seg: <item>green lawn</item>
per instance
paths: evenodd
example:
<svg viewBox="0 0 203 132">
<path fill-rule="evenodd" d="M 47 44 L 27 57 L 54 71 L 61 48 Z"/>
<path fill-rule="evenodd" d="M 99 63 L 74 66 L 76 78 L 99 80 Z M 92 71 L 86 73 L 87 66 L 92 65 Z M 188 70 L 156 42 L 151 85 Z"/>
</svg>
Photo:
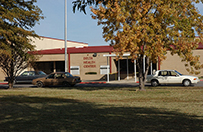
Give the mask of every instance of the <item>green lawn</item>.
<svg viewBox="0 0 203 132">
<path fill-rule="evenodd" d="M 12 90 L 8 90 L 0 89 L 0 132 L 5 131 L 23 131 L 27 132 L 34 131 L 39 132 L 37 131 L 74 132 L 122 132 L 139 131 L 144 132 L 159 131 L 168 132 L 181 131 L 185 132 L 189 131 L 194 132 L 199 132 L 203 131 L 203 88 L 197 87 L 155 87 L 157 88 L 147 87 L 145 91 L 137 91 L 138 88 L 106 87 L 86 87 L 64 88 L 61 87 L 57 88 L 16 88 Z"/>
</svg>

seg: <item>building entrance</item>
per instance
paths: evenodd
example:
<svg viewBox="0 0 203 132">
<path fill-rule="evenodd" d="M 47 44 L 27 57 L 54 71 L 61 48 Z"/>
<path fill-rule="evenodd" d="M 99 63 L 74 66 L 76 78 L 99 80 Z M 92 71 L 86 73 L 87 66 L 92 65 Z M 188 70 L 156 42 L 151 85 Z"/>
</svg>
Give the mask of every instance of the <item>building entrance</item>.
<svg viewBox="0 0 203 132">
<path fill-rule="evenodd" d="M 134 76 L 134 61 L 133 63 L 131 59 L 121 59 L 119 60 L 120 62 L 120 74 L 124 74 L 121 76 L 127 77 L 127 70 L 129 74 L 129 76 Z M 151 74 L 153 70 L 157 70 L 157 64 L 155 63 L 151 63 L 151 65 L 149 69 L 148 74 L 149 75 Z M 116 66 L 118 72 L 119 72 L 118 69 L 119 71 L 118 65 L 119 67 L 118 62 L 118 60 L 117 62 L 115 58 L 114 61 L 114 62 Z M 138 68 L 136 64 L 136 68 L 137 70 L 136 74 L 138 77 Z"/>
</svg>

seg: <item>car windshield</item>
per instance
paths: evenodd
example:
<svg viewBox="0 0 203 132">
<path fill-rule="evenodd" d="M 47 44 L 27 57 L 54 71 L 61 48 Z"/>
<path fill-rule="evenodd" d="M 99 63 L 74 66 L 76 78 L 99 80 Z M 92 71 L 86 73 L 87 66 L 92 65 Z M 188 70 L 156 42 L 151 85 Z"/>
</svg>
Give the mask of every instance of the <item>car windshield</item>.
<svg viewBox="0 0 203 132">
<path fill-rule="evenodd" d="M 49 79 L 53 79 L 55 74 L 52 74 L 47 77 Z"/>
<path fill-rule="evenodd" d="M 182 74 L 175 70 L 175 72 L 179 74 L 179 75 L 183 75 Z"/>
<path fill-rule="evenodd" d="M 68 72 L 66 72 L 65 75 L 67 77 L 72 77 L 72 75 Z"/>
<path fill-rule="evenodd" d="M 47 74 L 42 71 L 37 72 L 40 74 L 38 75 L 45 75 Z"/>
<path fill-rule="evenodd" d="M 21 76 L 28 76 L 29 75 L 29 71 L 26 71 L 22 73 Z"/>
</svg>

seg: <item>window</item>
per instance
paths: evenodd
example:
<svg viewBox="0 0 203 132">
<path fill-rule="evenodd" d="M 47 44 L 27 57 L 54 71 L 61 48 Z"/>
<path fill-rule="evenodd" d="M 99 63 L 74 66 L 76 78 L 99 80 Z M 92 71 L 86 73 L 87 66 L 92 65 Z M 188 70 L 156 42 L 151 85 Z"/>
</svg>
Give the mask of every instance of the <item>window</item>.
<svg viewBox="0 0 203 132">
<path fill-rule="evenodd" d="M 100 74 L 108 74 L 109 72 L 109 65 L 101 65 L 100 68 Z"/>
<path fill-rule="evenodd" d="M 28 76 L 30 74 L 28 73 L 30 72 L 26 71 L 22 73 L 21 76 Z"/>
<path fill-rule="evenodd" d="M 47 78 L 52 79 L 53 79 L 55 74 L 52 74 L 47 77 Z"/>
<path fill-rule="evenodd" d="M 45 75 L 47 74 L 42 71 L 39 71 L 38 74 L 41 75 Z"/>
<path fill-rule="evenodd" d="M 35 74 L 35 72 L 34 71 L 30 71 L 29 74 L 29 76 L 34 76 Z"/>
<path fill-rule="evenodd" d="M 176 72 L 172 71 L 170 71 L 170 76 L 176 76 L 177 75 Z"/>
<path fill-rule="evenodd" d="M 159 76 L 167 76 L 167 71 L 160 71 L 159 74 Z"/>
<path fill-rule="evenodd" d="M 72 75 L 70 73 L 66 72 L 65 75 L 67 77 L 72 77 Z"/>
<path fill-rule="evenodd" d="M 59 73 L 54 76 L 59 79 L 64 78 L 64 74 Z"/>
<path fill-rule="evenodd" d="M 70 69 L 70 73 L 73 75 L 80 75 L 80 67 L 78 66 L 71 66 Z"/>
</svg>

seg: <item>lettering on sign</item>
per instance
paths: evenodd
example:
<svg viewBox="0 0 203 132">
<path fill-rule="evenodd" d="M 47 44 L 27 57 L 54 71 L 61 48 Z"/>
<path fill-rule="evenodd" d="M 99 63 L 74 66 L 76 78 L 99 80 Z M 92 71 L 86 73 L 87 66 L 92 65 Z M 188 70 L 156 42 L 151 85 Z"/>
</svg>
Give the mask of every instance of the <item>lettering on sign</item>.
<svg viewBox="0 0 203 132">
<path fill-rule="evenodd" d="M 91 64 L 95 63 L 95 61 L 83 61 L 84 64 Z"/>
<path fill-rule="evenodd" d="M 96 68 L 96 65 L 85 65 L 82 67 L 87 68 Z"/>
<path fill-rule="evenodd" d="M 84 66 L 82 67 L 87 68 L 96 68 L 95 62 L 96 63 L 93 59 L 93 57 L 83 57 L 83 62 Z"/>
<path fill-rule="evenodd" d="M 94 58 L 92 57 L 83 57 L 83 60 L 92 60 Z"/>
</svg>

